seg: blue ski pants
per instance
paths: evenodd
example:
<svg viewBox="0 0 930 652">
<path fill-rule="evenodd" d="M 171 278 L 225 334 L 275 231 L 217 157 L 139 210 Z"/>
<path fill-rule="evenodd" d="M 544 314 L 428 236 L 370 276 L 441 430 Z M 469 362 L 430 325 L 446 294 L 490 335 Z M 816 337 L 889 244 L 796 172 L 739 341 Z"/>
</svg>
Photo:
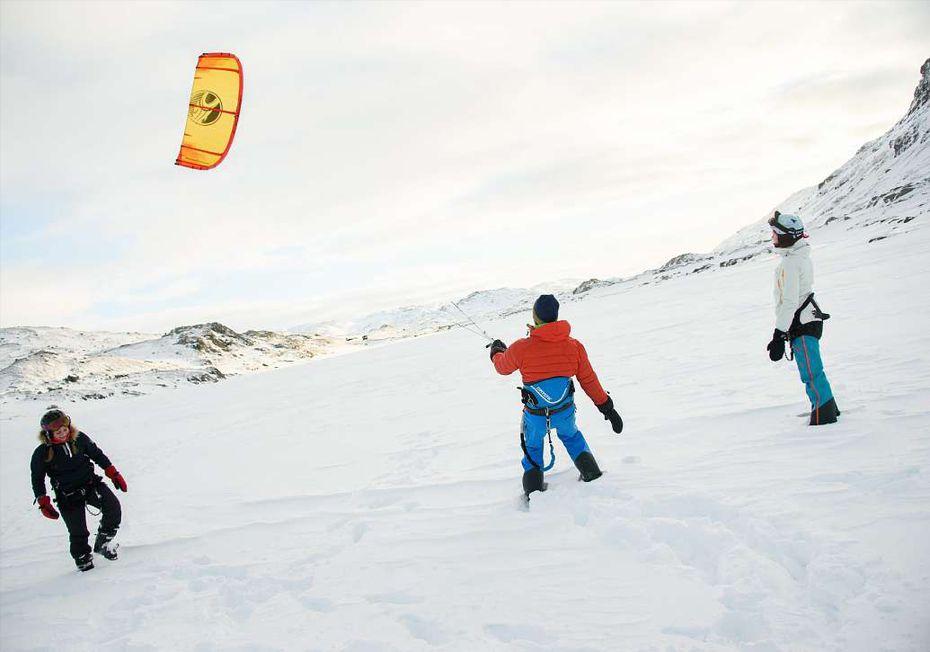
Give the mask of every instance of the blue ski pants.
<svg viewBox="0 0 930 652">
<path fill-rule="evenodd" d="M 573 406 L 568 409 L 550 416 L 550 427 L 556 431 L 558 437 L 573 460 L 581 453 L 590 449 L 582 433 L 576 426 L 575 417 L 576 408 Z M 527 452 L 540 468 L 544 468 L 549 460 L 544 460 L 544 448 L 546 437 L 546 416 L 529 414 L 524 410 L 522 417 L 521 427 L 526 443 Z M 531 470 L 535 466 L 524 456 L 522 460 L 522 464 L 525 471 Z"/>
<path fill-rule="evenodd" d="M 805 386 L 806 392 L 810 400 L 812 411 L 821 407 L 833 398 L 833 393 L 825 373 L 820 353 L 819 342 L 817 338 L 805 335 L 796 338 L 791 341 L 791 346 L 801 379 Z"/>
</svg>

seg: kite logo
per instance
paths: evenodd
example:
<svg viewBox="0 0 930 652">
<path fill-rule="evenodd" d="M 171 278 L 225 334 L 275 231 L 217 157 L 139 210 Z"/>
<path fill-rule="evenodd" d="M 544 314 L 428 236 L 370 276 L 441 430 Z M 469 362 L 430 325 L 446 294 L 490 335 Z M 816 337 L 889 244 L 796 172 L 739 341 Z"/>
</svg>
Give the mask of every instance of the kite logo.
<svg viewBox="0 0 930 652">
<path fill-rule="evenodd" d="M 194 93 L 191 97 L 189 105 L 189 118 L 193 121 L 204 126 L 214 125 L 223 113 L 223 107 L 222 102 L 217 94 L 211 91 L 206 90 L 202 90 Z"/>
</svg>

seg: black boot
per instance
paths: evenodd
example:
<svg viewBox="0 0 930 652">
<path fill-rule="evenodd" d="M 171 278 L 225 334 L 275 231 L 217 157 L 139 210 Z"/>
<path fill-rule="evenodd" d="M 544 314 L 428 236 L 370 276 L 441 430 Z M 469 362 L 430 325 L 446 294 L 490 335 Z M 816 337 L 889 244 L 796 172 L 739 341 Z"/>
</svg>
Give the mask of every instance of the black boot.
<svg viewBox="0 0 930 652">
<path fill-rule="evenodd" d="M 76 565 L 79 571 L 85 572 L 94 568 L 92 553 L 87 553 L 75 559 Z"/>
<path fill-rule="evenodd" d="M 527 496 L 534 491 L 544 491 L 547 489 L 547 485 L 544 481 L 544 476 L 543 471 L 539 468 L 533 468 L 524 472 L 522 481 L 524 492 Z"/>
<path fill-rule="evenodd" d="M 93 549 L 94 552 L 103 556 L 109 560 L 114 560 L 118 558 L 117 550 L 120 544 L 113 542 L 114 534 L 99 532 L 97 533 Z"/>
<path fill-rule="evenodd" d="M 811 412 L 810 425 L 820 425 L 834 423 L 837 421 L 837 417 L 839 413 L 835 400 L 832 397 L 828 402 Z"/>
<path fill-rule="evenodd" d="M 573 460 L 580 473 L 580 479 L 586 482 L 592 481 L 600 477 L 602 473 L 592 453 L 588 451 L 583 451 Z"/>
</svg>

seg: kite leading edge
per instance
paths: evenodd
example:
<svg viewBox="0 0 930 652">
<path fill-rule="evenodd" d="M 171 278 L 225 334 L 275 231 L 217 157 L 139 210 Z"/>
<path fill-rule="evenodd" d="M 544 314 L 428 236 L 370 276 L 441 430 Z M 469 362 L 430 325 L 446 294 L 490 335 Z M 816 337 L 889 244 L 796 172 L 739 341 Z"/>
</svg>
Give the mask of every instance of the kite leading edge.
<svg viewBox="0 0 930 652">
<path fill-rule="evenodd" d="M 243 92 L 243 77 L 241 63 L 235 55 L 228 53 L 204 53 L 199 57 L 195 72 L 187 120 L 176 164 L 194 169 L 207 170 L 215 167 L 221 163 L 230 149 L 237 127 Z"/>
</svg>

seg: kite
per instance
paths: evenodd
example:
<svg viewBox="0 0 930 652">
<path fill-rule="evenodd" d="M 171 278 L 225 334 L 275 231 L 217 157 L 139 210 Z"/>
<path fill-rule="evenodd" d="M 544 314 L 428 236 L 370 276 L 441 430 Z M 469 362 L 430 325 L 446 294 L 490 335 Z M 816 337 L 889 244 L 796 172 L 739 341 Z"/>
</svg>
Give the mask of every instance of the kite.
<svg viewBox="0 0 930 652">
<path fill-rule="evenodd" d="M 198 58 L 184 133 L 176 164 L 187 167 L 202 170 L 212 169 L 224 160 L 231 146 L 237 128 L 243 92 L 243 79 L 241 63 L 235 55 L 228 53 L 204 53 Z"/>
</svg>

